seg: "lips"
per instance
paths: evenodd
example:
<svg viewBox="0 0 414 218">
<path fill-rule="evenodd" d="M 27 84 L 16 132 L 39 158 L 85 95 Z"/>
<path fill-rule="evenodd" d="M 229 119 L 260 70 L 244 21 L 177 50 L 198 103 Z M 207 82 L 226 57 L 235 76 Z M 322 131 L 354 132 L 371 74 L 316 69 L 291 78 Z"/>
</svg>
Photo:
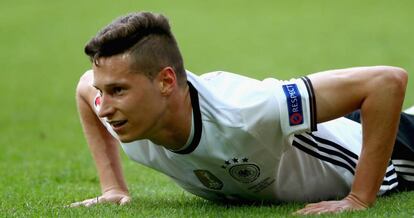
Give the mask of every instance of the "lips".
<svg viewBox="0 0 414 218">
<path fill-rule="evenodd" d="M 127 120 L 121 120 L 117 121 L 108 121 L 108 122 L 114 130 L 120 129 L 121 127 L 127 123 Z"/>
</svg>

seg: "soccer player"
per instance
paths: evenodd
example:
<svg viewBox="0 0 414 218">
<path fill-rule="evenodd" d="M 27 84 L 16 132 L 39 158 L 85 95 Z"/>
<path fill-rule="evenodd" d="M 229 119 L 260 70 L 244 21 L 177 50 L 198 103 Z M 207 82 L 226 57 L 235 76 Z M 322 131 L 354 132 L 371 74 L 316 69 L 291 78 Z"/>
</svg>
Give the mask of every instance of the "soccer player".
<svg viewBox="0 0 414 218">
<path fill-rule="evenodd" d="M 122 172 L 117 147 L 119 143 L 131 159 L 167 175 L 185 190 L 207 199 L 225 201 L 316 202 L 307 206 L 297 214 L 315 214 L 365 209 L 373 205 L 377 196 L 395 190 L 413 190 L 414 178 L 408 171 L 414 167 L 414 139 L 409 133 L 414 131 L 414 117 L 404 113 L 400 114 L 407 82 L 407 73 L 401 68 L 385 66 L 363 67 L 326 71 L 287 81 L 282 81 L 271 78 L 261 81 L 226 72 L 214 72 L 199 76 L 185 70 L 180 52 L 165 16 L 141 11 L 116 19 L 90 40 L 84 49 L 92 62 L 92 69 L 83 75 L 77 87 L 77 101 L 83 129 L 98 170 L 103 195 L 71 204 L 89 206 L 104 202 L 124 204 L 131 200 Z"/>
</svg>

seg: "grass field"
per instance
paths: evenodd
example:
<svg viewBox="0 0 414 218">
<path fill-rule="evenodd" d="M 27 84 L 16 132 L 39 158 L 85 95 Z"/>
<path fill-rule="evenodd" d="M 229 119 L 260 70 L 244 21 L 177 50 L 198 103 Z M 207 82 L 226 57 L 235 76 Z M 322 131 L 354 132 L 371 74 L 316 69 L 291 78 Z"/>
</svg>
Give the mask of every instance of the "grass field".
<svg viewBox="0 0 414 218">
<path fill-rule="evenodd" d="M 0 217 L 167 217 L 285 217 L 304 205 L 298 204 L 238 206 L 229 206 L 211 203 L 182 191 L 165 176 L 135 164 L 122 155 L 126 178 L 134 200 L 129 206 L 101 205 L 90 208 L 64 208 L 68 203 L 96 196 L 100 190 L 93 162 L 84 139 L 77 115 L 74 95 L 78 77 L 91 66 L 83 53 L 83 46 L 96 31 L 116 17 L 131 11 L 146 10 L 164 13 L 169 17 L 189 70 L 199 74 L 215 70 L 226 70 L 258 78 L 273 77 L 285 79 L 327 69 L 366 65 L 396 65 L 407 69 L 411 75 L 404 107 L 414 104 L 414 31 L 412 27 L 414 2 L 407 0 L 394 1 L 376 0 L 360 1 L 356 0 L 344 1 L 316 0 L 312 1 L 247 1 L 243 0 L 217 1 L 93 1 L 67 0 L 57 1 L 1 0 L 0 5 L 0 65 L 1 69 L 0 90 Z M 403 193 L 379 199 L 376 207 L 363 212 L 342 214 L 337 217 L 414 217 L 414 193 Z"/>
</svg>

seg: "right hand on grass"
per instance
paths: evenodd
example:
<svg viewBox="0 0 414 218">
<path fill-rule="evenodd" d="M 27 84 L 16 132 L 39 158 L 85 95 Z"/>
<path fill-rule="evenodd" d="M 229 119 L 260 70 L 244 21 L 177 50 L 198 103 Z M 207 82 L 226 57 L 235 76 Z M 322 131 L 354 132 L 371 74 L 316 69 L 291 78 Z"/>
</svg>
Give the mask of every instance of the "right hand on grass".
<svg viewBox="0 0 414 218">
<path fill-rule="evenodd" d="M 107 203 L 113 203 L 121 205 L 125 205 L 131 201 L 131 198 L 128 193 L 123 191 L 117 190 L 110 190 L 101 195 L 94 198 L 88 199 L 70 204 L 69 207 L 76 207 L 83 206 L 88 207 L 92 206 L 96 204 Z"/>
</svg>

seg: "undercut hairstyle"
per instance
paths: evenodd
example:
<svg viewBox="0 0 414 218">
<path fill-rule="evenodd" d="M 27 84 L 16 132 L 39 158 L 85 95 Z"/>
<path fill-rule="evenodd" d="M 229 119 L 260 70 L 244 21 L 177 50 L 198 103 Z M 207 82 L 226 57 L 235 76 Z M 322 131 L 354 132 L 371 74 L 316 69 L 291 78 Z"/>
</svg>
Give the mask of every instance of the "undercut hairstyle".
<svg viewBox="0 0 414 218">
<path fill-rule="evenodd" d="M 175 38 L 172 33 L 168 20 L 164 15 L 147 12 L 137 12 L 118 18 L 104 28 L 86 44 L 84 51 L 89 57 L 92 63 L 99 67 L 99 58 L 104 57 L 108 57 L 124 53 L 130 54 L 131 62 L 131 69 L 136 71 L 142 73 L 152 80 L 164 67 L 172 67 L 176 74 L 179 86 L 186 84 L 186 73 L 184 68 L 183 59 L 179 49 Z"/>
</svg>

